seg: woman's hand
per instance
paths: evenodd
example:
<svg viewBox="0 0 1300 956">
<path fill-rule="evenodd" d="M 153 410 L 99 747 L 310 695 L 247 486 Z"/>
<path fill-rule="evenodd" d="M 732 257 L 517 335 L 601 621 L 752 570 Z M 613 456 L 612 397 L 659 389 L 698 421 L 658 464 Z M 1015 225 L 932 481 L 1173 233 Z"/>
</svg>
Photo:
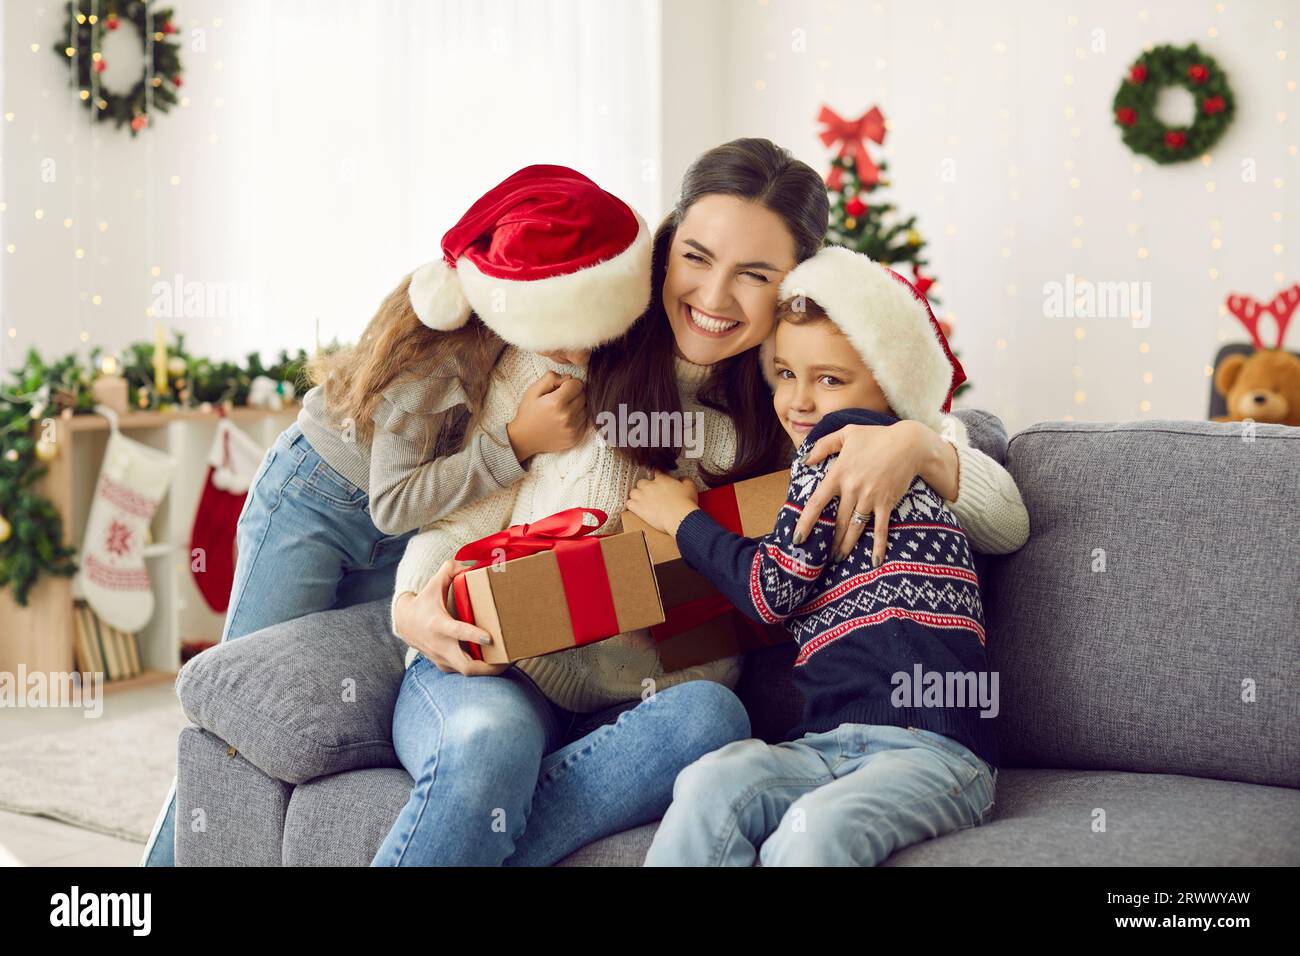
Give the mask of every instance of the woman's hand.
<svg viewBox="0 0 1300 956">
<path fill-rule="evenodd" d="M 446 609 L 445 598 L 453 577 L 460 569 L 472 566 L 472 562 L 457 563 L 448 559 L 418 594 L 407 592 L 397 598 L 394 609 L 394 621 L 398 634 L 406 643 L 420 652 L 444 673 L 456 672 L 466 676 L 490 676 L 499 674 L 508 668 L 509 664 L 490 664 L 472 659 L 460 646 L 461 641 L 485 645 L 492 644 L 491 636 L 480 628 L 454 619 Z"/>
<path fill-rule="evenodd" d="M 507 434 L 517 458 L 521 462 L 538 453 L 559 452 L 574 447 L 586 432 L 589 426 L 583 381 L 549 370 L 528 387 L 514 418 L 507 426 Z"/>
<path fill-rule="evenodd" d="M 887 554 L 889 516 L 918 475 L 929 481 L 946 500 L 957 498 L 957 451 L 926 425 L 907 419 L 888 426 L 848 425 L 818 440 L 807 454 L 807 464 L 816 464 L 833 454 L 839 454 L 809 499 L 794 530 L 794 544 L 801 544 L 809 536 L 815 522 L 833 499 L 840 497 L 832 554 L 833 560 L 842 560 L 856 545 L 867 524 L 850 521 L 854 512 L 873 518 L 874 540 L 872 564 L 879 568 Z"/>
<path fill-rule="evenodd" d="M 677 479 L 663 472 L 657 472 L 652 479 L 640 479 L 634 487 L 626 504 L 626 509 L 634 513 L 649 525 L 674 537 L 678 527 L 687 515 L 698 508 L 698 491 L 691 478 Z"/>
</svg>

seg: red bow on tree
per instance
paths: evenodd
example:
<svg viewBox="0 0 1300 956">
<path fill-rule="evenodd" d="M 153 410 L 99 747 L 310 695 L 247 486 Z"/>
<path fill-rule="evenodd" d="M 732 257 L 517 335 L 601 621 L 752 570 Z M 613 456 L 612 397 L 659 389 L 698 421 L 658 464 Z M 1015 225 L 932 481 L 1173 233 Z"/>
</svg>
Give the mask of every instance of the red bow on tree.
<svg viewBox="0 0 1300 956">
<path fill-rule="evenodd" d="M 822 106 L 817 120 L 824 125 L 819 135 L 824 145 L 829 146 L 839 143 L 839 158 L 852 157 L 859 181 L 865 187 L 875 186 L 879 179 L 879 170 L 870 157 L 866 145 L 867 139 L 882 145 L 886 130 L 884 117 L 878 107 L 874 107 L 854 121 L 845 120 L 827 106 Z M 832 189 L 839 189 L 842 182 L 842 169 L 836 164 L 827 176 L 827 186 Z"/>
</svg>

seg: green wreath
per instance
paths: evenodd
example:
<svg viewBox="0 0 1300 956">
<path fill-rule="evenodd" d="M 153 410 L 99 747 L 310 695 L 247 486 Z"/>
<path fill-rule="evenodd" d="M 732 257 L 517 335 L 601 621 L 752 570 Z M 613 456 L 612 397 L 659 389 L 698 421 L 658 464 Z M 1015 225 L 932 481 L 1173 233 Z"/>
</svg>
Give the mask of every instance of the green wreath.
<svg viewBox="0 0 1300 956">
<path fill-rule="evenodd" d="M 1123 132 L 1123 140 L 1131 150 L 1148 156 L 1162 164 L 1184 161 L 1203 154 L 1219 139 L 1231 121 L 1234 111 L 1234 98 L 1226 76 L 1215 61 L 1192 44 L 1186 47 L 1159 46 L 1144 54 L 1134 63 L 1115 96 L 1113 106 L 1115 122 Z M 1168 127 L 1156 115 L 1154 107 L 1159 92 L 1167 86 L 1180 86 L 1191 92 L 1196 104 L 1196 117 L 1190 127 Z"/>
<path fill-rule="evenodd" d="M 179 43 L 170 38 L 176 34 L 172 9 L 153 9 L 152 0 L 76 0 L 75 6 L 65 3 L 68 12 L 63 31 L 53 50 L 64 63 L 73 59 L 75 66 L 74 82 L 81 101 L 97 121 L 113 120 L 117 128 L 129 124 L 132 136 L 148 127 L 151 111 L 166 112 L 177 102 L 176 89 L 182 85 Z M 127 93 L 118 93 L 102 88 L 98 77 L 108 65 L 101 52 L 104 34 L 118 30 L 123 20 L 131 22 L 138 32 L 145 57 L 145 68 L 140 78 Z"/>
</svg>

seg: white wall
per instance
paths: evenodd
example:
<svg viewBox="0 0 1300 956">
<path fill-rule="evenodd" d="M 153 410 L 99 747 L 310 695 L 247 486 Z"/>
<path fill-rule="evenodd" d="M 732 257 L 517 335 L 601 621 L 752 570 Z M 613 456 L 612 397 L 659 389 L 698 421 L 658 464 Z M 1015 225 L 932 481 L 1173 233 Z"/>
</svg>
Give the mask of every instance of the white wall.
<svg viewBox="0 0 1300 956">
<path fill-rule="evenodd" d="M 1030 0 L 990 3 L 731 0 L 719 56 L 727 64 L 720 140 L 740 135 L 767 135 L 821 170 L 829 154 L 817 138 L 815 116 L 824 102 L 849 119 L 878 103 L 891 122 L 882 155 L 891 163 L 893 201 L 919 216 L 943 305 L 957 325 L 954 343 L 975 386 L 964 401 L 1002 413 L 1011 428 L 1046 419 L 1204 418 L 1208 399 L 1206 368 L 1223 340 L 1246 340 L 1245 331 L 1220 309 L 1230 290 L 1270 298 L 1281 284 L 1300 280 L 1297 207 L 1300 94 L 1287 85 L 1300 78 L 1300 8 L 1283 0 L 1216 3 Z M 1144 44 L 1196 42 L 1228 72 L 1239 105 L 1236 120 L 1204 166 L 1199 160 L 1165 168 L 1127 151 L 1110 117 L 1111 98 Z M 1043 283 L 1064 280 L 1069 272 L 1094 281 L 1151 282 L 1150 327 L 1141 330 L 1121 319 L 1048 319 L 1043 313 Z M 689 68 L 667 43 L 665 74 Z M 956 182 L 941 179 L 943 161 L 955 162 Z M 1256 166 L 1255 182 L 1241 181 L 1246 159 Z M 792 50 L 796 30 L 804 31 L 806 52 Z M 1104 40 L 1104 51 L 1092 51 L 1094 35 Z"/>
<path fill-rule="evenodd" d="M 391 29 L 359 15 L 375 1 L 212 0 L 180 7 L 187 45 L 198 29 L 206 48 L 185 52 L 185 105 L 140 137 L 89 126 L 50 47 L 63 20 L 57 0 L 3 6 L 3 154 L 0 250 L 0 367 L 11 368 L 29 345 L 53 355 L 77 347 L 80 334 L 112 348 L 153 335 L 153 284 L 176 275 L 253 297 L 246 314 L 182 317 L 194 348 L 218 355 L 312 345 L 317 317 L 324 337 L 355 338 L 381 296 L 405 271 L 431 256 L 443 231 L 469 199 L 519 165 L 540 160 L 577 164 L 657 223 L 691 158 L 739 134 L 769 136 L 821 170 L 830 154 L 817 140 L 815 116 L 822 102 L 851 117 L 878 103 L 892 122 L 884 150 L 895 182 L 886 195 L 919 218 L 962 358 L 975 385 L 966 402 L 998 410 L 1012 427 L 1052 418 L 1204 417 L 1208 393 L 1205 367 L 1222 341 L 1245 337 L 1220 307 L 1230 290 L 1270 296 L 1282 281 L 1300 279 L 1294 216 L 1300 95 L 1286 86 L 1300 77 L 1300 12 L 1283 0 L 1215 3 L 1025 0 L 986 4 L 760 0 L 575 2 L 552 8 L 524 2 L 389 4 Z M 1114 89 L 1144 43 L 1198 41 L 1231 73 L 1239 116 L 1208 164 L 1162 167 L 1127 153 L 1109 116 Z M 1094 281 L 1151 282 L 1150 328 L 1119 319 L 1047 319 L 1042 286 L 1072 273 Z M 1256 181 L 1242 182 L 1244 160 L 1255 162 Z M 796 30 L 804 31 L 806 51 L 791 49 Z M 572 50 L 598 51 L 579 64 Z M 945 159 L 957 180 L 942 180 Z"/>
<path fill-rule="evenodd" d="M 154 335 L 154 284 L 181 276 L 184 286 L 199 282 L 205 305 L 166 320 L 167 327 L 185 330 L 193 349 L 219 356 L 313 346 L 317 318 L 323 341 L 355 339 L 386 292 L 409 270 L 435 256 L 441 236 L 474 198 L 518 167 L 539 161 L 574 165 L 652 217 L 659 214 L 658 0 L 608 4 L 598 0 L 485 0 L 479 3 L 361 0 L 213 0 L 179 5 L 186 101 L 138 137 L 90 123 L 51 48 L 67 8 L 54 0 L 3 6 L 4 110 L 14 115 L 3 126 L 3 203 L 0 263 L 0 368 L 12 368 L 30 345 L 51 356 L 79 347 L 80 336 L 113 349 Z"/>
</svg>

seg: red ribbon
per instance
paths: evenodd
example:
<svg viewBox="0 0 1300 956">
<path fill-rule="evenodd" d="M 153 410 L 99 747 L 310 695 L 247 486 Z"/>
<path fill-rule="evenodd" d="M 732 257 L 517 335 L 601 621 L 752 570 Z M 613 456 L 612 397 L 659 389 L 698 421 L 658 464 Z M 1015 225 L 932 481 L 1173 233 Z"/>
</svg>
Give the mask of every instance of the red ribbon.
<svg viewBox="0 0 1300 956">
<path fill-rule="evenodd" d="M 596 642 L 619 633 L 616 611 L 598 536 L 585 537 L 606 522 L 607 514 L 599 509 L 571 508 L 534 522 L 515 525 L 465 545 L 456 554 L 457 561 L 475 561 L 475 567 L 457 574 L 452 581 L 456 618 L 474 624 L 473 610 L 464 578 L 467 571 L 498 561 L 506 561 L 547 551 L 554 551 L 574 632 L 575 646 Z M 480 645 L 461 642 L 462 647 L 473 659 L 482 660 Z M 596 519 L 593 525 L 583 520 L 589 515 Z"/>
<path fill-rule="evenodd" d="M 700 508 L 727 530 L 743 536 L 743 532 L 735 486 L 730 484 L 706 490 L 697 495 Z"/>
<path fill-rule="evenodd" d="M 819 135 L 825 146 L 839 145 L 838 158 L 853 157 L 858 179 L 863 187 L 873 187 L 879 180 L 879 170 L 869 155 L 866 144 L 867 139 L 882 145 L 886 130 L 884 118 L 878 107 L 874 107 L 854 121 L 845 120 L 827 106 L 822 106 L 817 120 L 824 126 Z M 837 165 L 832 167 L 827 179 L 827 185 L 832 189 L 839 189 L 842 182 L 842 169 Z"/>
</svg>

